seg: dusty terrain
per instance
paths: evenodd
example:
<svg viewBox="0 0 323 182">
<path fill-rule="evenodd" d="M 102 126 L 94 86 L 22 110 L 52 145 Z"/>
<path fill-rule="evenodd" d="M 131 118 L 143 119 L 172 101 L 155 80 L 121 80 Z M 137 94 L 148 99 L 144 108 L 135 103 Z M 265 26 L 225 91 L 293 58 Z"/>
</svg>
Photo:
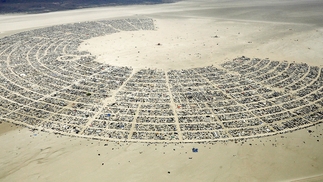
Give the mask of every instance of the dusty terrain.
<svg viewBox="0 0 323 182">
<path fill-rule="evenodd" d="M 323 132 L 322 125 L 307 128 L 315 132 L 309 134 L 307 129 L 278 136 L 255 139 L 237 143 L 232 142 L 224 143 L 220 142 L 212 144 L 166 144 L 120 143 L 87 140 L 62 136 L 41 132 L 32 132 L 25 128 L 18 128 L 12 131 L 1 134 L 0 141 L 3 147 L 1 151 L 0 177 L 1 181 L 100 181 L 108 179 L 112 181 L 155 181 L 271 181 L 291 181 L 295 180 L 306 181 L 322 181 L 322 136 Z M 199 153 L 192 153 L 192 147 L 199 148 Z M 1 128 L 7 125 L 2 123 Z"/>
<path fill-rule="evenodd" d="M 178 69 L 214 65 L 244 55 L 250 57 L 270 58 L 271 60 L 304 62 L 319 66 L 323 66 L 323 44 L 322 40 L 323 30 L 323 15 L 322 11 L 323 3 L 319 1 L 275 1 L 271 2 L 251 1 L 228 2 L 224 1 L 209 2 L 205 1 L 185 1 L 172 4 L 115 7 L 88 9 L 32 15 L 0 15 L 0 37 L 27 30 L 59 24 L 85 21 L 131 17 L 146 17 L 153 18 L 157 27 L 155 31 L 124 32 L 88 40 L 81 45 L 80 50 L 87 50 L 98 57 L 98 61 L 107 62 L 113 65 L 125 65 L 137 68 L 149 68 Z M 309 128 L 286 134 L 250 140 L 243 142 L 234 142 L 206 144 L 167 144 L 117 143 L 67 137 L 21 128 L 3 122 L 0 126 L 0 181 L 152 181 L 279 181 L 323 181 L 323 157 L 322 153 L 323 129 L 322 124 Z M 192 147 L 200 148 L 198 153 L 192 153 Z"/>
</svg>

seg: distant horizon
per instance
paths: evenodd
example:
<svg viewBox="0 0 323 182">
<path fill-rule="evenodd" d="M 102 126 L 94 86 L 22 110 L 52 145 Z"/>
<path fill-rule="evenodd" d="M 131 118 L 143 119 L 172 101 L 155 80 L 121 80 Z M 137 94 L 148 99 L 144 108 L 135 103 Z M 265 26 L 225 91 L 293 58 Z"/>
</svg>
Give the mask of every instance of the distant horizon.
<svg viewBox="0 0 323 182">
<path fill-rule="evenodd" d="M 118 0 L 95 0 L 91 1 L 79 0 L 70 0 L 66 1 L 56 0 L 37 0 L 32 2 L 25 0 L 0 0 L 0 14 L 19 13 L 23 13 L 32 14 L 52 12 L 61 11 L 81 9 L 85 8 L 104 7 L 114 6 L 127 5 L 135 5 L 154 4 L 171 3 L 179 1 L 177 0 L 128 0 L 124 1 Z"/>
</svg>

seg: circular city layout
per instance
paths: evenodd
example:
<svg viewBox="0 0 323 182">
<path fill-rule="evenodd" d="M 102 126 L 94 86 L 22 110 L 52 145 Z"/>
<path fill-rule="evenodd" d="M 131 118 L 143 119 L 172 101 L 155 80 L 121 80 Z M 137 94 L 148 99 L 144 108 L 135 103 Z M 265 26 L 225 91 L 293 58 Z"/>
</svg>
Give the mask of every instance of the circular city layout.
<svg viewBox="0 0 323 182">
<path fill-rule="evenodd" d="M 153 19 L 121 19 L 79 23 L 55 26 L 20 33 L 0 39 L 0 121 L 6 121 L 44 131 L 54 132 L 59 134 L 105 140 L 143 142 L 199 142 L 223 140 L 232 140 L 273 135 L 305 128 L 321 122 L 323 118 L 323 70 L 319 67 L 301 63 L 242 57 L 214 66 L 167 70 L 144 68 L 146 69 L 135 69 L 129 66 L 118 66 L 97 62 L 95 57 L 90 52 L 78 50 L 81 43 L 92 38 L 116 33 L 124 31 L 135 31 L 140 30 L 151 31 L 155 29 Z"/>
</svg>

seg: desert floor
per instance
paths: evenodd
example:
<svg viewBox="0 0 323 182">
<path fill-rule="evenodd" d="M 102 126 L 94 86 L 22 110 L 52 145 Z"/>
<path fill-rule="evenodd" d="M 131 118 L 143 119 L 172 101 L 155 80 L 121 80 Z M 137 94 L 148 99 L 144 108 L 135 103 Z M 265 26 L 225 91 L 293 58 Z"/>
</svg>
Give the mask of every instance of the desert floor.
<svg viewBox="0 0 323 182">
<path fill-rule="evenodd" d="M 0 37 L 27 30 L 59 24 L 106 19 L 118 19 L 136 17 L 145 17 L 155 19 L 156 31 L 125 32 L 94 38 L 83 43 L 79 49 L 89 51 L 98 57 L 98 61 L 116 65 L 123 65 L 141 68 L 184 69 L 218 64 L 240 56 L 267 58 L 271 60 L 305 62 L 311 65 L 323 66 L 323 2 L 318 0 L 308 1 L 245 1 L 226 1 L 218 0 L 210 2 L 206 1 L 189 0 L 171 4 L 112 7 L 87 9 L 30 15 L 14 14 L 0 15 Z M 0 181 L 167 181 L 309 181 L 323 181 L 323 124 L 290 133 L 240 142 L 222 142 L 202 144 L 168 144 L 120 143 L 74 138 L 21 128 L 7 123 L 0 123 Z M 198 147 L 199 153 L 192 153 L 192 147 Z M 161 46 L 155 45 L 161 42 Z"/>
</svg>

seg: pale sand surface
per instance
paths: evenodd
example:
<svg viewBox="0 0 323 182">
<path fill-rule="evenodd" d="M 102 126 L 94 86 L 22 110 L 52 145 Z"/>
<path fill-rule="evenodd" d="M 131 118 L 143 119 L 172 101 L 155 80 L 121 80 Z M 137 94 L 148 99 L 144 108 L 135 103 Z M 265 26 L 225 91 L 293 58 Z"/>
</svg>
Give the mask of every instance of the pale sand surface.
<svg viewBox="0 0 323 182">
<path fill-rule="evenodd" d="M 131 66 L 137 68 L 185 69 L 195 67 L 202 67 L 220 63 L 244 55 L 252 57 L 269 58 L 272 60 L 284 60 L 300 62 L 306 62 L 312 65 L 323 65 L 323 42 L 318 41 L 323 35 L 323 31 L 310 25 L 298 24 L 286 24 L 267 22 L 245 22 L 229 20 L 218 20 L 210 18 L 199 17 L 187 18 L 154 18 L 158 30 L 152 31 L 141 31 L 116 33 L 102 37 L 97 37 L 86 41 L 80 46 L 80 50 L 87 50 L 98 57 L 98 61 L 120 66 Z"/>
<path fill-rule="evenodd" d="M 66 137 L 42 132 L 33 132 L 25 128 L 9 132 L 1 135 L 0 142 L 4 148 L 0 152 L 1 161 L 0 166 L 0 181 L 153 181 L 272 181 L 287 181 L 310 177 L 322 182 L 323 159 L 322 154 L 323 129 L 322 124 L 309 128 L 314 133 L 308 133 L 308 130 L 302 130 L 282 135 L 250 140 L 242 144 L 233 142 L 208 144 L 172 144 L 166 145 L 160 144 L 128 143 L 117 143 Z M 199 153 L 192 153 L 192 147 L 198 147 Z M 300 180 L 304 182 L 313 180 Z"/>
<path fill-rule="evenodd" d="M 147 67 L 169 69 L 179 69 L 217 64 L 244 55 L 250 57 L 270 58 L 272 60 L 306 62 L 312 65 L 323 65 L 323 27 L 322 1 L 285 1 L 281 2 L 241 1 L 216 1 L 212 2 L 196 1 L 184 1 L 179 3 L 148 6 L 131 6 L 88 9 L 32 15 L 0 15 L 0 37 L 21 31 L 58 24 L 103 19 L 117 19 L 127 17 L 144 17 L 153 18 L 157 27 L 156 31 L 123 32 L 89 40 L 83 43 L 80 49 L 86 49 L 103 61 L 116 65 L 124 65 L 142 68 Z M 310 134 L 306 129 L 287 134 L 251 140 L 243 144 L 235 142 L 210 144 L 189 144 L 151 145 L 136 143 L 131 144 L 93 141 L 82 139 L 58 136 L 41 132 L 34 133 L 25 128 L 13 129 L 17 127 L 2 123 L 0 127 L 0 181 L 165 181 L 288 181 L 292 180 L 311 181 L 322 181 L 323 167 L 322 124 L 309 128 L 315 132 Z M 192 147 L 199 147 L 199 153 L 191 153 Z M 220 38 L 211 38 L 216 35 Z"/>
</svg>

